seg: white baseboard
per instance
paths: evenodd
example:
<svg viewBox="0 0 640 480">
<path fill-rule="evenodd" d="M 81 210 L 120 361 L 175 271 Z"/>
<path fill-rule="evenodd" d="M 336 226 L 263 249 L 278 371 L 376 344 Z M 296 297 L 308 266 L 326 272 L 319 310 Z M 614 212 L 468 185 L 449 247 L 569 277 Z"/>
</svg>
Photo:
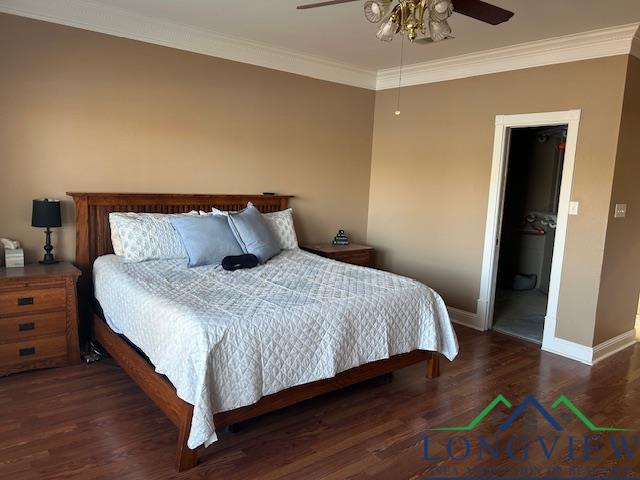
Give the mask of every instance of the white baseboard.
<svg viewBox="0 0 640 480">
<path fill-rule="evenodd" d="M 480 319 L 476 313 L 469 312 L 451 307 L 447 307 L 451 321 L 453 322 L 476 330 L 483 331 Z"/>
<path fill-rule="evenodd" d="M 636 331 L 633 329 L 597 345 L 593 349 L 593 356 L 592 363 L 594 364 L 610 356 L 623 350 L 636 343 Z"/>
<path fill-rule="evenodd" d="M 553 337 L 546 341 L 543 340 L 542 350 L 551 353 L 575 360 L 588 365 L 593 365 L 593 348 L 589 347 L 573 342 L 556 337 Z"/>
<path fill-rule="evenodd" d="M 553 337 L 543 341 L 542 350 L 551 353 L 559 355 L 588 365 L 592 365 L 610 356 L 623 350 L 636 343 L 636 330 L 634 329 L 617 336 L 593 347 L 589 347 L 557 337 Z M 454 323 L 480 331 L 484 331 L 480 315 L 474 313 L 451 307 L 447 307 L 451 321 Z"/>
<path fill-rule="evenodd" d="M 588 365 L 593 365 L 600 361 L 625 349 L 636 343 L 636 333 L 634 329 L 599 344 L 594 347 L 588 347 L 580 344 L 555 337 L 548 341 L 543 343 L 542 350 L 573 359 Z"/>
</svg>

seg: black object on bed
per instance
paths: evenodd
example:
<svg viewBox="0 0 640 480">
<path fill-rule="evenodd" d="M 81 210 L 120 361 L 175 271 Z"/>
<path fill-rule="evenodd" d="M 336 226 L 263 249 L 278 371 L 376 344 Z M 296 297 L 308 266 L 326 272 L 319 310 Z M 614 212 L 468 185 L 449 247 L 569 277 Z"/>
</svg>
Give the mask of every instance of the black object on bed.
<svg viewBox="0 0 640 480">
<path fill-rule="evenodd" d="M 245 255 L 233 256 L 229 256 L 225 257 L 222 261 L 222 267 L 226 270 L 230 271 L 234 271 L 240 269 L 247 269 L 256 267 L 259 263 L 258 259 L 255 255 L 251 254 L 243 254 Z"/>
</svg>

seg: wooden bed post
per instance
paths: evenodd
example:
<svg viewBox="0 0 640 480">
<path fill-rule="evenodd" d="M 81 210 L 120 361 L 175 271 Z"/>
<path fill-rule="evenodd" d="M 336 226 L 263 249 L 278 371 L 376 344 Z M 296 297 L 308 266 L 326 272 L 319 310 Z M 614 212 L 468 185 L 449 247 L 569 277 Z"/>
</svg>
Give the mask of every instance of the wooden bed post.
<svg viewBox="0 0 640 480">
<path fill-rule="evenodd" d="M 90 257 L 91 248 L 89 235 L 90 231 L 89 206 L 88 198 L 84 195 L 74 197 L 76 212 L 76 253 L 75 264 L 83 273 L 79 279 L 77 284 L 78 296 L 79 322 L 79 335 L 81 345 L 85 346 L 92 339 L 92 333 L 90 329 L 90 298 L 92 298 L 92 280 L 91 275 L 92 263 Z"/>
<path fill-rule="evenodd" d="M 191 423 L 193 412 L 193 406 L 189 405 L 187 409 L 188 410 L 185 415 L 183 424 L 178 428 L 178 437 L 176 461 L 176 468 L 178 472 L 181 472 L 192 468 L 197 465 L 197 450 L 192 450 L 187 446 L 187 442 L 191 428 Z"/>
<path fill-rule="evenodd" d="M 440 376 L 440 354 L 437 352 L 430 352 L 431 354 L 427 360 L 426 369 L 426 377 L 430 379 L 436 378 Z"/>
</svg>

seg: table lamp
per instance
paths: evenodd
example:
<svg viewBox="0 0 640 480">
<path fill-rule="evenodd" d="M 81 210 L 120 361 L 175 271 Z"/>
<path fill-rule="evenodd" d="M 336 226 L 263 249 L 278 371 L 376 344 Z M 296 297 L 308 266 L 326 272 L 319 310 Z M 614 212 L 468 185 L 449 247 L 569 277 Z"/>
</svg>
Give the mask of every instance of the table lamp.
<svg viewBox="0 0 640 480">
<path fill-rule="evenodd" d="M 58 263 L 55 259 L 52 253 L 53 248 L 51 244 L 51 228 L 58 228 L 62 226 L 61 219 L 61 212 L 59 200 L 40 199 L 33 200 L 32 223 L 32 227 L 46 228 L 45 232 L 46 238 L 46 243 L 44 248 L 45 254 L 41 264 L 53 264 Z"/>
</svg>

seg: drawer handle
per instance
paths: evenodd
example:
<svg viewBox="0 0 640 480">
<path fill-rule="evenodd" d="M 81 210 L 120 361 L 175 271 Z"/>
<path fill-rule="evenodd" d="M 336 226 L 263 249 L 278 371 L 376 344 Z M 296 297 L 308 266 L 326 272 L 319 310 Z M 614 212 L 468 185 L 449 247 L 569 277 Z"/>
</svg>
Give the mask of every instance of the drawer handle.
<svg viewBox="0 0 640 480">
<path fill-rule="evenodd" d="M 24 348 L 19 350 L 19 355 L 22 356 L 29 356 L 35 354 L 36 350 L 35 347 L 30 347 L 28 348 Z"/>
<path fill-rule="evenodd" d="M 18 298 L 17 302 L 18 306 L 34 305 L 34 298 L 32 297 L 25 297 L 23 298 Z"/>
<path fill-rule="evenodd" d="M 29 322 L 27 323 L 22 323 L 18 325 L 19 332 L 20 331 L 27 331 L 34 330 L 35 328 L 35 322 Z"/>
</svg>

